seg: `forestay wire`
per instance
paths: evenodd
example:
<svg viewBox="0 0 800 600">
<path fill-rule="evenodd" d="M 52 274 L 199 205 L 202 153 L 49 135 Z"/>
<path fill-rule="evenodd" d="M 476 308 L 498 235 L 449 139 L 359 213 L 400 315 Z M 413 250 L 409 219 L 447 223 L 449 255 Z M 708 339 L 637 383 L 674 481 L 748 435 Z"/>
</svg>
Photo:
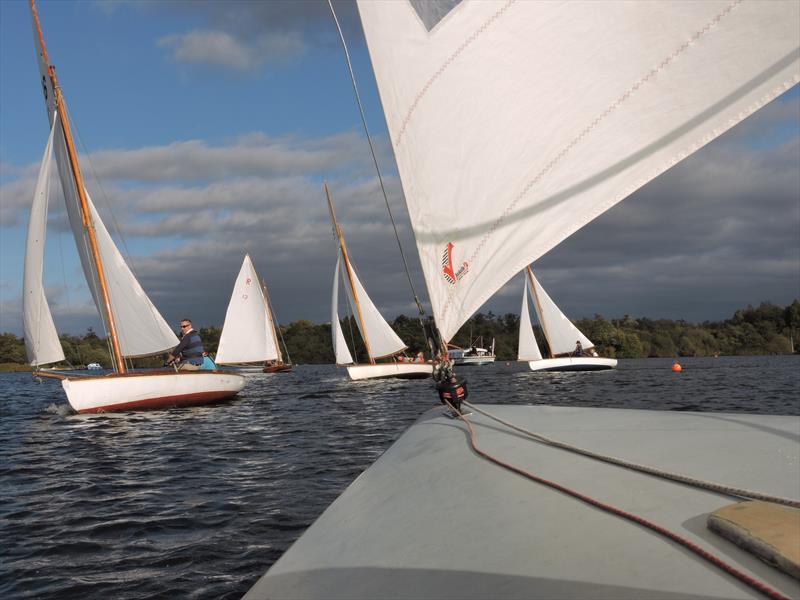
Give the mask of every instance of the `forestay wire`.
<svg viewBox="0 0 800 600">
<path fill-rule="evenodd" d="M 424 332 L 424 324 L 421 319 L 425 314 L 413 284 L 408 265 L 398 233 L 396 225 L 380 171 L 374 148 L 368 128 L 363 107 L 357 85 L 349 53 L 342 30 L 333 6 L 332 0 L 327 0 L 342 44 L 353 88 L 360 115 L 375 167 L 380 185 L 387 209 L 394 231 L 409 284 L 420 315 L 420 320 L 423 326 Z"/>
</svg>

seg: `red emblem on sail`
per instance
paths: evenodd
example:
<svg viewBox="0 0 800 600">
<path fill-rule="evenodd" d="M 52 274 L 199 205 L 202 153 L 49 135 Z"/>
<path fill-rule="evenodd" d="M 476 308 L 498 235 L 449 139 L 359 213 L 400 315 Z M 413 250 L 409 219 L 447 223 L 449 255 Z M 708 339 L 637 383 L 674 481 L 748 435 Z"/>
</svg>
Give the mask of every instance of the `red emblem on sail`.
<svg viewBox="0 0 800 600">
<path fill-rule="evenodd" d="M 469 271 L 469 263 L 465 260 L 457 271 L 456 271 L 453 264 L 452 252 L 454 245 L 449 241 L 442 257 L 442 272 L 445 279 L 449 284 L 454 284 L 464 276 Z"/>
</svg>

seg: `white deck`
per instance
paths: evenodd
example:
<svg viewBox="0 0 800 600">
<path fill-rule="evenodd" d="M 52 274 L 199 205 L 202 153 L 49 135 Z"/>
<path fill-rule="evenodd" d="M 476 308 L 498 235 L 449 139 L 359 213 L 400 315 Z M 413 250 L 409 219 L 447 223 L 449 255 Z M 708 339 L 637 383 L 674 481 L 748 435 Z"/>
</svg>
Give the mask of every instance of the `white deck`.
<svg viewBox="0 0 800 600">
<path fill-rule="evenodd" d="M 487 462 L 471 451 L 463 424 L 446 417 L 438 407 L 422 416 L 376 463 L 356 479 L 250 591 L 244 598 L 659 598 L 759 598 L 758 593 L 683 548 L 653 532 Z M 542 435 L 586 448 L 692 476 L 797 499 L 800 495 L 800 417 L 556 407 L 481 405 L 484 409 Z M 474 413 L 478 446 L 513 464 L 665 526 L 789 596 L 800 598 L 800 584 L 706 529 L 707 514 L 737 499 L 634 472 L 532 441 Z"/>
</svg>

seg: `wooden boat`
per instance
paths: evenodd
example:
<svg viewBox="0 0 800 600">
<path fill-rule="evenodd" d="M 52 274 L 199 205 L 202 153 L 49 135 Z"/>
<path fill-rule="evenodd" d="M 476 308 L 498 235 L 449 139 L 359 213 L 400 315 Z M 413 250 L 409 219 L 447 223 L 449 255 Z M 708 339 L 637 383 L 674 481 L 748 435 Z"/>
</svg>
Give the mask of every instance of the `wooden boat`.
<svg viewBox="0 0 800 600">
<path fill-rule="evenodd" d="M 594 345 L 560 310 L 548 295 L 534 275 L 529 265 L 525 270 L 525 279 L 521 309 L 518 354 L 518 360 L 528 362 L 531 371 L 592 371 L 614 369 L 618 360 L 598 356 Z M 542 358 L 531 324 L 528 306 L 528 289 L 529 285 L 534 297 L 534 305 L 539 322 L 546 339 L 549 354 L 548 358 Z M 576 343 L 581 345 L 581 355 L 575 354 Z"/>
<path fill-rule="evenodd" d="M 508 280 L 581 227 L 800 81 L 800 2 L 457 2 L 357 2 L 438 331 L 443 343 Z M 245 598 L 604 598 L 654 599 L 800 597 L 798 581 L 706 529 L 709 514 L 754 490 L 773 505 L 799 507 L 800 418 L 783 416 L 645 411 L 575 407 L 488 405 L 498 398 L 485 398 L 488 404 L 464 404 L 470 415 L 436 407 L 425 415 L 348 488 L 250 590 Z M 797 517 L 784 529 L 796 550 L 800 534 Z M 656 477 L 655 471 L 669 471 L 680 479 Z"/>
<path fill-rule="evenodd" d="M 234 285 L 225 318 L 215 359 L 217 364 L 228 366 L 231 370 L 245 374 L 281 372 L 291 371 L 291 365 L 284 363 L 276 330 L 277 329 L 266 286 L 260 279 L 250 256 L 246 254 Z"/>
<path fill-rule="evenodd" d="M 109 234 L 84 186 L 62 93 L 54 69 L 49 62 L 35 5 L 31 0 L 30 5 L 34 27 L 34 36 L 42 86 L 50 127 L 50 134 L 35 189 L 26 243 L 23 306 L 26 349 L 30 363 L 36 367 L 65 360 L 42 285 L 43 259 L 49 189 L 49 172 L 54 152 L 70 223 L 85 275 L 111 344 L 114 372 L 103 376 L 67 376 L 38 372 L 33 374 L 61 379 L 69 403 L 78 413 L 164 407 L 214 402 L 236 394 L 245 384 L 241 376 L 217 372 L 176 372 L 172 369 L 158 373 L 129 371 L 125 358 L 163 354 L 177 345 L 178 340 L 131 272 Z"/>
<path fill-rule="evenodd" d="M 423 378 L 431 376 L 433 367 L 431 363 L 426 362 L 406 361 L 377 362 L 378 359 L 392 359 L 407 349 L 406 345 L 397 335 L 372 302 L 360 281 L 350 261 L 342 231 L 336 219 L 332 198 L 326 182 L 325 190 L 334 233 L 338 247 L 338 254 L 333 283 L 332 296 L 332 314 L 331 319 L 333 348 L 337 366 L 346 366 L 349 378 L 353 380 L 384 378 Z M 370 363 L 366 365 L 355 364 L 344 337 L 338 315 L 338 297 L 340 265 L 344 265 L 343 272 L 343 283 L 352 312 L 357 318 L 358 329 L 364 342 Z"/>
</svg>

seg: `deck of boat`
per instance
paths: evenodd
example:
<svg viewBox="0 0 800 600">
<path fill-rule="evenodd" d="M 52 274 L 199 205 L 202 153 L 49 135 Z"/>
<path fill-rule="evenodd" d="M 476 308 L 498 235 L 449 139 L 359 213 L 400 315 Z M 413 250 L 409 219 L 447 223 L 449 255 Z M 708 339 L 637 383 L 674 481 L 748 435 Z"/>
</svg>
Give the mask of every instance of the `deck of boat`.
<svg viewBox="0 0 800 600">
<path fill-rule="evenodd" d="M 251 589 L 244 598 L 639 598 L 754 598 L 760 594 L 684 548 L 654 532 L 488 462 L 470 450 L 466 426 L 435 408 L 425 414 L 339 497 Z M 800 417 L 539 406 L 479 405 L 483 409 L 550 438 L 674 472 L 796 499 L 800 497 Z M 790 597 L 800 598 L 800 583 L 754 557 L 706 528 L 707 515 L 737 499 L 608 464 L 537 442 L 476 413 L 471 415 L 480 448 L 535 474 L 658 523 Z"/>
</svg>

